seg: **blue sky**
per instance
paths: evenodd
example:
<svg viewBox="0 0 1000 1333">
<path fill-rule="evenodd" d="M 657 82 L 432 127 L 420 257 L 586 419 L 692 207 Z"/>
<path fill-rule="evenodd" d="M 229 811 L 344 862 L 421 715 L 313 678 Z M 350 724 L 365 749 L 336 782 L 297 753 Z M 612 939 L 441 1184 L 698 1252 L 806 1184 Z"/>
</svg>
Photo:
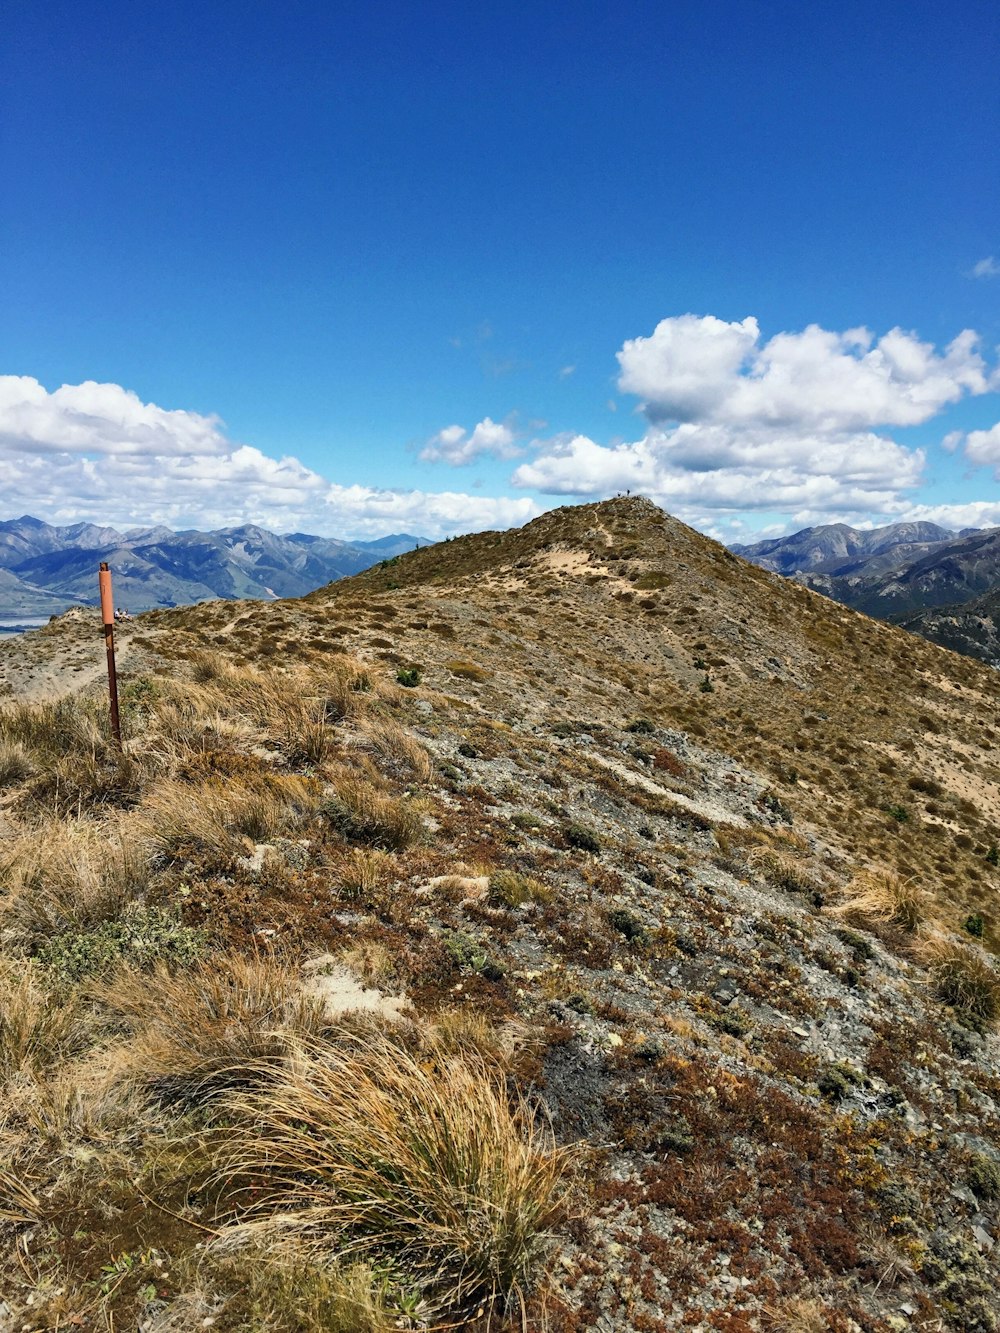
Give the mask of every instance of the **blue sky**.
<svg viewBox="0 0 1000 1333">
<path fill-rule="evenodd" d="M 60 519 L 205 526 L 240 520 L 352 536 L 402 529 L 435 535 L 520 521 L 543 509 L 632 487 L 726 540 L 825 521 L 933 517 L 956 526 L 1000 523 L 1000 224 L 999 12 L 994 2 L 847 4 L 507 4 L 470 12 L 457 4 L 203 3 L 85 5 L 10 1 L 0 59 L 0 511 Z"/>
</svg>

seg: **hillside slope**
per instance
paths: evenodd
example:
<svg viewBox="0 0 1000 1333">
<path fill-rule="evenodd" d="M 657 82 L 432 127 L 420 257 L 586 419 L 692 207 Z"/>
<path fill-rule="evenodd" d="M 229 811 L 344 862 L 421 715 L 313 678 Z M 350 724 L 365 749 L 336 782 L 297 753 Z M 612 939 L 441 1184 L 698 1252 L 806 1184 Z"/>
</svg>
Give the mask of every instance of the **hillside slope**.
<svg viewBox="0 0 1000 1333">
<path fill-rule="evenodd" d="M 986 593 L 956 605 L 936 607 L 899 620 L 903 627 L 955 652 L 980 659 L 996 669 L 1000 667 L 1000 583 Z"/>
<path fill-rule="evenodd" d="M 760 566 L 797 579 L 822 594 L 875 617 L 891 620 L 948 648 L 996 664 L 1000 659 L 997 646 L 1000 624 L 996 618 L 997 590 L 1000 586 L 1000 529 L 987 529 L 955 534 L 929 523 L 897 524 L 864 532 L 840 524 L 806 529 L 786 537 L 732 549 Z"/>
<path fill-rule="evenodd" d="M 49 1037 L 50 1059 L 6 1057 L 1 1147 L 23 1190 L 0 1171 L 0 1203 L 11 1240 L 39 1260 L 3 1273 L 12 1327 L 117 1326 L 289 1329 L 506 1328 L 541 1330 L 891 1333 L 902 1328 L 996 1330 L 1000 1112 L 997 828 L 1000 816 L 996 673 L 755 567 L 637 498 L 557 510 L 514 532 L 480 534 L 409 553 L 296 601 L 216 603 L 141 616 L 121 633 L 126 760 L 93 739 L 101 716 L 100 641 L 90 620 L 71 615 L 0 651 L 0 678 L 11 692 L 0 737 L 20 752 L 7 766 L 8 872 L 0 938 L 50 1004 L 74 1004 L 73 1040 Z M 458 1230 L 478 1274 L 486 1217 L 508 1219 L 478 1286 L 450 1279 L 426 1225 L 407 1232 L 396 1204 L 372 1233 L 364 1215 L 293 1211 L 332 1196 L 313 1157 L 278 1177 L 265 1144 L 271 1077 L 332 1078 L 356 1040 L 369 1052 L 383 1115 L 402 1115 L 407 1094 L 384 1064 L 393 1048 L 418 1100 L 428 1078 L 447 1107 L 460 1069 L 475 1072 L 493 1135 L 512 1101 L 508 1163 L 536 1154 L 501 1210 L 495 1173 L 463 1186 Z M 86 913 L 53 907 L 51 880 L 30 872 L 58 836 L 141 850 L 123 889 Z M 302 990 L 323 974 L 383 1018 L 332 1018 L 300 1046 Z M 204 977 L 244 977 L 265 955 L 285 969 L 263 999 L 221 1002 Z M 419 1187 L 384 1139 L 378 1176 Z M 241 1144 L 239 1183 L 217 1173 L 222 1139 Z M 319 1123 L 292 1102 L 284 1121 L 314 1127 L 297 1145 L 314 1151 Z M 42 708 L 65 747 L 43 764 Z M 41 705 L 75 679 L 90 684 L 81 700 Z M 545 1171 L 568 1183 L 568 1203 L 556 1206 Z M 80 1091 L 71 1112 L 56 1095 L 68 1080 Z M 538 1106 L 530 1132 L 515 1090 Z M 344 1127 L 321 1141 L 336 1162 Z M 96 1205 L 110 1190 L 118 1213 L 109 1220 Z M 352 1252 L 375 1267 L 343 1269 Z M 267 1052 L 267 1079 L 248 1059 Z"/>
</svg>

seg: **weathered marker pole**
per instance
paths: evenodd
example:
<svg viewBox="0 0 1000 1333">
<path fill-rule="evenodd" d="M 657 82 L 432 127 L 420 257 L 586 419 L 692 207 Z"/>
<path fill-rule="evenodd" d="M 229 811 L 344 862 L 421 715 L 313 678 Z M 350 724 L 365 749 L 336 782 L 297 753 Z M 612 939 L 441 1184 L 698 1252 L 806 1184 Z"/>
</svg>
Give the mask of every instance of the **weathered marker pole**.
<svg viewBox="0 0 1000 1333">
<path fill-rule="evenodd" d="M 99 584 L 102 620 L 106 650 L 110 700 L 110 720 L 112 734 L 117 745 L 121 748 L 121 735 L 114 644 L 114 611 L 112 591 L 111 573 L 107 562 L 101 562 L 99 569 Z"/>
</svg>

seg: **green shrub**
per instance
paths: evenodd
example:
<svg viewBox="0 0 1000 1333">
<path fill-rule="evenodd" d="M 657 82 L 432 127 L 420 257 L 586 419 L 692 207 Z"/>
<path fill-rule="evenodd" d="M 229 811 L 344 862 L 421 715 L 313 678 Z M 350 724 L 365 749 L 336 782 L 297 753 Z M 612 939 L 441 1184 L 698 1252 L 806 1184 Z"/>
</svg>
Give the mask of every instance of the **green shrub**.
<svg viewBox="0 0 1000 1333">
<path fill-rule="evenodd" d="M 489 888 L 491 902 L 510 908 L 518 908 L 531 901 L 546 902 L 551 899 L 551 892 L 547 886 L 533 877 L 508 869 L 500 869 L 491 876 Z"/>
<path fill-rule="evenodd" d="M 481 944 L 470 935 L 460 932 L 449 932 L 441 938 L 445 948 L 457 966 L 463 969 L 475 972 L 490 981 L 500 981 L 505 974 L 504 970 Z"/>
<path fill-rule="evenodd" d="M 822 1095 L 832 1101 L 842 1100 L 857 1086 L 864 1082 L 863 1076 L 851 1066 L 841 1063 L 828 1066 L 817 1079 L 817 1085 Z"/>
<path fill-rule="evenodd" d="M 422 678 L 422 673 L 417 667 L 404 668 L 400 667 L 396 674 L 397 683 L 404 687 L 413 688 L 420 685 Z"/>
<path fill-rule="evenodd" d="M 47 943 L 38 952 L 39 961 L 48 968 L 55 983 L 63 987 L 87 978 L 105 975 L 122 962 L 141 969 L 147 968 L 159 961 L 174 965 L 188 965 L 200 955 L 205 945 L 204 932 L 184 926 L 176 916 L 165 909 L 132 904 L 119 919 L 105 921 L 92 930 L 67 932 Z"/>
<path fill-rule="evenodd" d="M 880 807 L 882 811 L 888 815 L 897 822 L 902 823 L 906 823 L 910 821 L 911 816 L 909 810 L 903 805 L 890 803 Z"/>
<path fill-rule="evenodd" d="M 654 723 L 645 717 L 640 717 L 628 724 L 625 729 L 628 732 L 641 735 L 650 735 L 655 733 L 656 728 Z"/>
<path fill-rule="evenodd" d="M 600 841 L 594 833 L 579 823 L 572 823 L 567 825 L 563 832 L 564 837 L 569 847 L 588 852 L 596 855 L 600 853 L 601 848 Z"/>
<path fill-rule="evenodd" d="M 523 831 L 532 832 L 544 827 L 544 821 L 531 812 L 522 811 L 518 811 L 511 817 L 510 822 L 513 826 Z"/>
<path fill-rule="evenodd" d="M 608 921 L 612 928 L 630 943 L 643 944 L 648 941 L 648 932 L 639 920 L 630 912 L 624 909 L 613 909 L 606 914 Z"/>
<path fill-rule="evenodd" d="M 969 1187 L 978 1198 L 990 1201 L 1000 1198 L 1000 1163 L 994 1158 L 982 1153 L 977 1153 L 972 1156 L 967 1174 L 967 1182 Z"/>
</svg>

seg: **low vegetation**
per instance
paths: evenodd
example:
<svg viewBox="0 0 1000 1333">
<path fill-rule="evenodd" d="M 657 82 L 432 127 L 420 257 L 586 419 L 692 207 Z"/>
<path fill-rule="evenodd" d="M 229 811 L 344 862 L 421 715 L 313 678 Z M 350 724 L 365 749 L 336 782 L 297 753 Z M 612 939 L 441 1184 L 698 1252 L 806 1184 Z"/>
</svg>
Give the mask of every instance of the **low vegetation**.
<svg viewBox="0 0 1000 1333">
<path fill-rule="evenodd" d="M 624 499 L 420 550 L 298 602 L 213 604 L 144 616 L 122 633 L 123 753 L 108 741 L 94 627 L 66 617 L 0 659 L 16 694 L 0 705 L 0 1316 L 18 1330 L 256 1333 L 470 1329 L 470 1333 L 662 1333 L 675 1328 L 886 1333 L 889 1329 L 994 1330 L 999 1316 L 986 1241 L 1000 1225 L 997 848 L 996 676 L 750 569 L 640 500 Z M 95 677 L 81 692 L 43 698 L 65 661 Z"/>
</svg>

